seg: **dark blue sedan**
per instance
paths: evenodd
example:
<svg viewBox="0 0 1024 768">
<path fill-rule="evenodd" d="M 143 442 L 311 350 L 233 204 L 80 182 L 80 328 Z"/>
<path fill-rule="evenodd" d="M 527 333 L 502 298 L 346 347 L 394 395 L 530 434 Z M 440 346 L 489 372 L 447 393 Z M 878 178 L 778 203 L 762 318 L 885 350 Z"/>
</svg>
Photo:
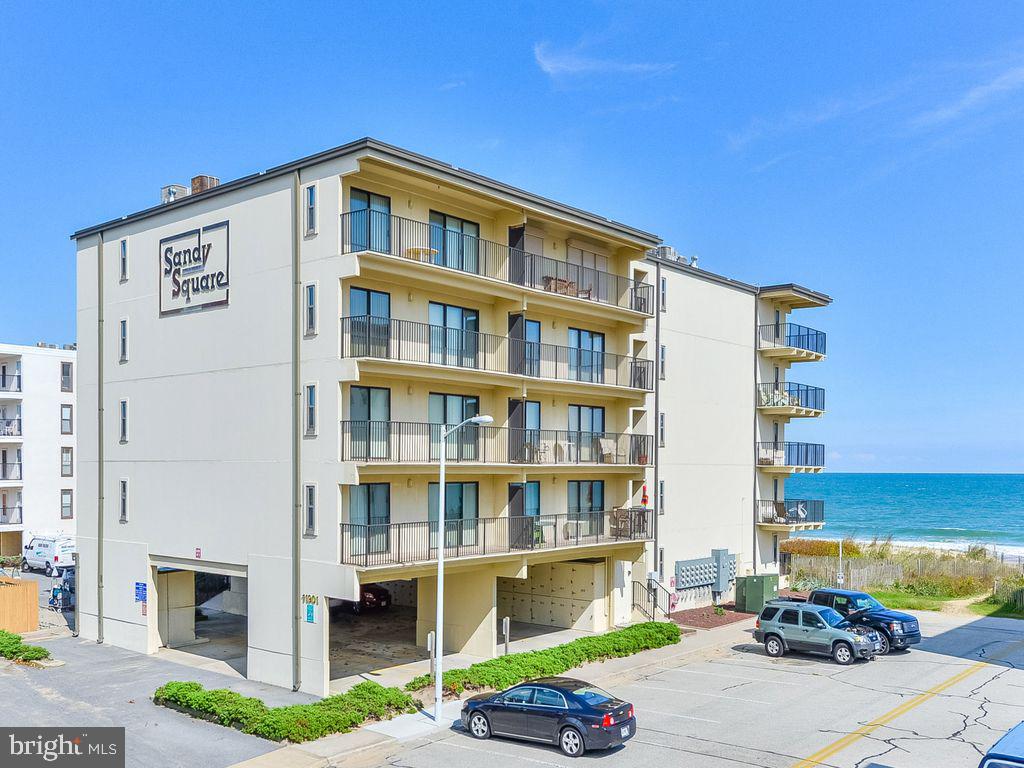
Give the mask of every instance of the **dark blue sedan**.
<svg viewBox="0 0 1024 768">
<path fill-rule="evenodd" d="M 461 715 L 462 725 L 474 738 L 485 739 L 495 735 L 558 745 L 566 756 L 578 757 L 588 750 L 601 750 L 621 745 L 637 733 L 633 706 L 586 682 L 566 677 L 551 677 L 526 682 L 499 693 L 480 694 L 465 701 Z"/>
</svg>

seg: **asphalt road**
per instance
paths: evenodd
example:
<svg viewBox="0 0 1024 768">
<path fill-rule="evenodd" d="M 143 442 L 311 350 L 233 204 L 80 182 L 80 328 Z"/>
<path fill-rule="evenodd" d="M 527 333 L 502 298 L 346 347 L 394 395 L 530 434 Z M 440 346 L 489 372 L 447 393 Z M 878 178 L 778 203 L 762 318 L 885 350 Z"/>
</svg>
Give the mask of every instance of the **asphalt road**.
<svg viewBox="0 0 1024 768">
<path fill-rule="evenodd" d="M 918 613 L 926 640 L 914 650 L 843 668 L 821 657 L 794 655 L 772 660 L 751 640 L 696 658 L 644 670 L 642 674 L 599 682 L 637 706 L 638 735 L 619 750 L 587 754 L 586 760 L 633 768 L 760 766 L 774 768 L 820 765 L 865 768 L 948 768 L 977 766 L 982 753 L 1006 731 L 1024 718 L 1024 621 L 980 618 Z M 389 758 L 385 764 L 405 768 L 516 768 L 539 765 L 571 768 L 581 763 L 565 757 L 555 748 L 501 739 L 478 741 L 455 729 L 433 742 L 416 745 Z"/>
</svg>

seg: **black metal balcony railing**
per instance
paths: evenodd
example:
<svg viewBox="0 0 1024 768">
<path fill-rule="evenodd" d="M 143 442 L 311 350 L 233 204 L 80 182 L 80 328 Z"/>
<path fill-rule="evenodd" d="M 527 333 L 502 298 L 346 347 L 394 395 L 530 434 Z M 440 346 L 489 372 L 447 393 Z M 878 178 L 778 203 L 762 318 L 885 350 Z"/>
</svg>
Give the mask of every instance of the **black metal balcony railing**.
<svg viewBox="0 0 1024 768">
<path fill-rule="evenodd" d="M 4 525 L 19 524 L 22 522 L 22 506 L 5 506 L 0 508 L 0 524 Z"/>
<path fill-rule="evenodd" d="M 758 466 L 791 466 L 824 467 L 825 451 L 825 445 L 797 442 L 761 442 L 756 444 L 756 460 Z"/>
<path fill-rule="evenodd" d="M 22 480 L 22 466 L 20 462 L 16 463 L 0 463 L 0 480 Z"/>
<path fill-rule="evenodd" d="M 642 281 L 580 265 L 553 259 L 436 225 L 404 218 L 381 211 L 363 209 L 341 214 L 342 253 L 374 252 L 387 254 L 499 280 L 513 284 L 633 310 L 653 316 L 653 286 Z"/>
<path fill-rule="evenodd" d="M 794 525 L 808 523 L 824 523 L 824 500 L 816 499 L 787 499 L 778 501 L 768 500 L 758 500 L 758 522 L 765 524 L 779 524 Z"/>
<path fill-rule="evenodd" d="M 645 359 L 525 340 L 410 321 L 365 315 L 341 318 L 341 357 L 388 359 L 520 375 L 536 378 L 615 385 L 649 391 L 653 389 L 653 362 Z"/>
<path fill-rule="evenodd" d="M 0 438 L 7 437 L 17 437 L 22 435 L 22 426 L 20 418 L 0 418 Z"/>
<path fill-rule="evenodd" d="M 653 439 L 650 435 L 636 434 L 528 429 L 467 425 L 449 438 L 445 461 L 455 463 L 549 465 L 575 464 L 648 466 L 653 458 Z M 385 421 L 341 421 L 342 460 L 369 463 L 428 463 L 440 460 L 443 424 Z"/>
<path fill-rule="evenodd" d="M 764 383 L 757 385 L 759 407 L 796 407 L 823 411 L 825 407 L 825 392 L 823 388 L 788 382 L 778 382 L 774 383 Z"/>
<path fill-rule="evenodd" d="M 792 347 L 823 355 L 826 355 L 826 333 L 793 323 L 774 323 L 759 326 L 759 346 L 763 348 Z"/>
<path fill-rule="evenodd" d="M 446 520 L 444 537 L 446 559 L 545 550 L 628 541 L 645 541 L 653 538 L 653 521 L 650 508 L 628 508 L 608 511 L 567 513 L 567 514 Z M 341 564 L 366 567 L 402 565 L 437 560 L 437 521 L 418 521 L 389 524 L 341 524 Z"/>
<path fill-rule="evenodd" d="M 22 386 L 20 374 L 7 374 L 3 375 L 0 375 L 0 392 L 21 392 Z"/>
</svg>

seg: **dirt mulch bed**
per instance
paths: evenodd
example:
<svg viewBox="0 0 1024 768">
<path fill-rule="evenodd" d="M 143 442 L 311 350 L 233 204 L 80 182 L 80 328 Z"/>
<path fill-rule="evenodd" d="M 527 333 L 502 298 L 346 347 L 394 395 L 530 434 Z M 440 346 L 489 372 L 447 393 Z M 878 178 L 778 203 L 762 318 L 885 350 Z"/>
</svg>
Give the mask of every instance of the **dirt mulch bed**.
<svg viewBox="0 0 1024 768">
<path fill-rule="evenodd" d="M 780 599 L 797 598 L 801 598 L 805 600 L 809 597 L 810 593 L 809 591 L 800 591 L 785 589 L 781 589 L 777 592 Z"/>
<path fill-rule="evenodd" d="M 674 622 L 684 627 L 691 627 L 699 629 L 710 629 L 731 624 L 748 619 L 757 614 L 737 611 L 733 602 L 721 605 L 725 612 L 720 615 L 716 613 L 714 606 L 684 610 L 672 613 L 670 617 Z"/>
</svg>

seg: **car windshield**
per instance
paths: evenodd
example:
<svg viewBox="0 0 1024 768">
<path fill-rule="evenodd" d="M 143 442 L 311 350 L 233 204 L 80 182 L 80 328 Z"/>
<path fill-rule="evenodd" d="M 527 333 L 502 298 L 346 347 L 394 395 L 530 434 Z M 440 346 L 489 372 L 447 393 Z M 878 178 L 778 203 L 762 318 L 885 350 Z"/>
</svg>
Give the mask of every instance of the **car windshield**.
<svg viewBox="0 0 1024 768">
<path fill-rule="evenodd" d="M 599 688 L 592 686 L 583 686 L 572 691 L 575 695 L 579 697 L 587 704 L 591 706 L 599 706 L 615 699 L 611 694 Z"/>
<path fill-rule="evenodd" d="M 869 595 L 865 594 L 851 596 L 851 602 L 853 603 L 854 609 L 858 611 L 865 610 L 877 610 L 885 608 L 881 603 Z"/>
<path fill-rule="evenodd" d="M 819 616 L 831 627 L 835 627 L 844 621 L 844 617 L 832 608 L 825 608 L 819 611 Z"/>
</svg>

